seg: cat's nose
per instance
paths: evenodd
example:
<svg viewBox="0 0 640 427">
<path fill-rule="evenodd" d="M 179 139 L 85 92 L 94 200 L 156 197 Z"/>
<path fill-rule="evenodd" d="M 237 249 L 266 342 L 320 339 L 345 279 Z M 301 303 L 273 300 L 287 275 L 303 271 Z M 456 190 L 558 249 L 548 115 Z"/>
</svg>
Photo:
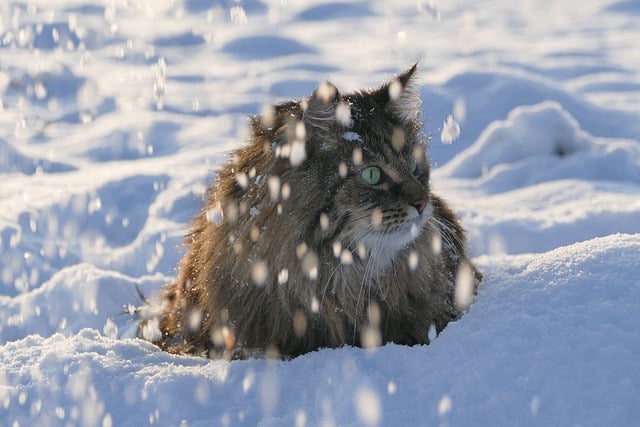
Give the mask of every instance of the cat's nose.
<svg viewBox="0 0 640 427">
<path fill-rule="evenodd" d="M 421 191 L 420 195 L 411 203 L 411 206 L 415 207 L 420 215 L 421 214 L 422 214 L 424 210 L 425 210 L 427 206 L 429 201 L 429 197 L 425 191 Z"/>
</svg>

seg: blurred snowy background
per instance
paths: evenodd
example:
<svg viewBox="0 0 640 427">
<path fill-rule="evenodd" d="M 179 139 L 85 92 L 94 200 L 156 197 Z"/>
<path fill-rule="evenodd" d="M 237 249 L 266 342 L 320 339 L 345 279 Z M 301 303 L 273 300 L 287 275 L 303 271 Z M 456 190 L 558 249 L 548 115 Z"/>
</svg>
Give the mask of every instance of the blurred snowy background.
<svg viewBox="0 0 640 427">
<path fill-rule="evenodd" d="M 489 2 L 453 1 L 191 0 L 2 0 L 0 7 L 0 411 L 0 426 L 251 425 L 635 425 L 640 418 L 640 278 L 640 0 L 614 0 Z M 172 356 L 130 336 L 136 325 L 131 309 L 141 303 L 136 288 L 152 296 L 174 275 L 188 221 L 200 208 L 206 187 L 230 151 L 246 140 L 247 114 L 258 114 L 272 102 L 308 96 L 320 81 L 329 79 L 344 92 L 380 84 L 419 59 L 425 130 L 432 138 L 433 186 L 452 203 L 469 232 L 474 260 L 486 274 L 483 286 L 469 312 L 426 347 L 387 346 L 373 350 L 347 348 L 320 351 L 286 362 L 256 360 L 229 362 Z"/>
</svg>

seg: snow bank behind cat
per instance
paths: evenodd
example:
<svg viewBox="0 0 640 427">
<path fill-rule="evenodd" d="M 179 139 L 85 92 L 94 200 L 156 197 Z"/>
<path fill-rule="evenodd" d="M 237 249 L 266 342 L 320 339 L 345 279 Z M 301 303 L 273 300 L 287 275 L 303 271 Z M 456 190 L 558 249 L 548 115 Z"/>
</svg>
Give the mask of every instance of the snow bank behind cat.
<svg viewBox="0 0 640 427">
<path fill-rule="evenodd" d="M 584 179 L 640 182 L 640 146 L 634 141 L 593 137 L 581 129 L 577 121 L 558 103 L 549 101 L 538 104 L 513 108 L 506 120 L 493 122 L 482 132 L 475 143 L 443 166 L 440 173 L 453 178 L 480 179 L 480 186 L 489 193 L 501 192 L 542 182 L 572 178 Z"/>
</svg>

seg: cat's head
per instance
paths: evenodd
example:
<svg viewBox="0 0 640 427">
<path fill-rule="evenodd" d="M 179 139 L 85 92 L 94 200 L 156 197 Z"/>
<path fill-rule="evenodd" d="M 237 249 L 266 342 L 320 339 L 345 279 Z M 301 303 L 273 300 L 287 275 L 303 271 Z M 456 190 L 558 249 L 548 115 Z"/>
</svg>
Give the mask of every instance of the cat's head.
<svg viewBox="0 0 640 427">
<path fill-rule="evenodd" d="M 308 197 L 300 196 L 299 207 L 315 217 L 320 225 L 320 238 L 350 251 L 375 257 L 381 265 L 391 261 L 399 251 L 415 239 L 431 214 L 429 183 L 429 166 L 426 156 L 427 141 L 421 131 L 420 102 L 415 81 L 416 65 L 377 89 L 356 92 L 343 95 L 330 83 L 322 83 L 307 100 L 278 107 L 277 117 L 281 124 L 280 131 L 274 135 L 275 144 L 270 148 L 275 155 L 287 159 L 291 168 L 307 178 L 309 189 L 316 186 Z"/>
</svg>

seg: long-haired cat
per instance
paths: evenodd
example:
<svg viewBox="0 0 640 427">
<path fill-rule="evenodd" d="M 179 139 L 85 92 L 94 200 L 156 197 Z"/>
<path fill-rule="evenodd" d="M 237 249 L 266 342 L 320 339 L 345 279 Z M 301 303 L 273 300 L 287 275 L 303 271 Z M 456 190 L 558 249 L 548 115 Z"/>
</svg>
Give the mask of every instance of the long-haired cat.
<svg viewBox="0 0 640 427">
<path fill-rule="evenodd" d="M 351 345 L 367 347 L 391 342 L 408 345 L 429 343 L 429 328 L 439 332 L 460 314 L 482 278 L 465 255 L 465 237 L 457 218 L 441 199 L 430 192 L 427 141 L 422 132 L 414 66 L 378 89 L 341 95 L 331 83 L 324 83 L 307 99 L 277 105 L 269 114 L 252 118 L 250 143 L 237 151 L 232 161 L 221 169 L 209 192 L 207 204 L 194 220 L 186 242 L 188 250 L 180 264 L 177 279 L 165 288 L 162 311 L 156 322 L 156 334 L 151 334 L 153 320 L 141 323 L 140 333 L 170 352 L 206 355 L 210 357 L 240 358 L 269 352 L 290 358 L 324 347 Z"/>
</svg>

